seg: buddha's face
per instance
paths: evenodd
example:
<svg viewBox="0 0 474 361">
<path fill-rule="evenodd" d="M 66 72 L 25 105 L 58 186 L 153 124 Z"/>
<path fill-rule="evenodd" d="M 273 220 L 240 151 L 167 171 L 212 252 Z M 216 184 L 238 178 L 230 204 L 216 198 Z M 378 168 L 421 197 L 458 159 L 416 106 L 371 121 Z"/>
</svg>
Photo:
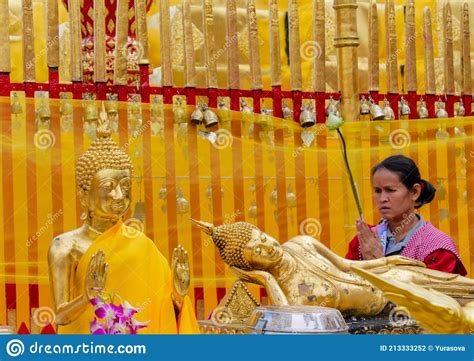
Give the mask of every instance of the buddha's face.
<svg viewBox="0 0 474 361">
<path fill-rule="evenodd" d="M 252 232 L 252 236 L 250 241 L 246 245 L 243 252 L 244 256 L 248 263 L 256 269 L 264 270 L 276 264 L 280 260 L 283 255 L 283 250 L 280 245 L 275 239 L 258 229 L 254 229 Z"/>
<path fill-rule="evenodd" d="M 85 207 L 96 216 L 104 218 L 110 218 L 112 219 L 121 217 L 128 210 L 130 203 L 130 195 L 131 185 L 130 170 L 103 169 L 97 172 L 92 181 L 90 191 L 82 195 L 82 202 Z"/>
</svg>

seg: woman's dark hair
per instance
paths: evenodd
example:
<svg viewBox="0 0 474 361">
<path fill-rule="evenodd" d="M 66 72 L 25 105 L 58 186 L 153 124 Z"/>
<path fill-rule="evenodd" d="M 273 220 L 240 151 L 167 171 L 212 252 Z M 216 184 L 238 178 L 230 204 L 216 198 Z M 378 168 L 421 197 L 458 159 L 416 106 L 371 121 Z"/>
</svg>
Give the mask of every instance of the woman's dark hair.
<svg viewBox="0 0 474 361">
<path fill-rule="evenodd" d="M 372 168 L 372 177 L 377 170 L 385 169 L 397 174 L 401 182 L 411 191 L 415 183 L 416 184 L 420 184 L 422 188 L 420 195 L 416 201 L 415 208 L 419 208 L 425 204 L 431 203 L 436 193 L 436 188 L 429 182 L 421 178 L 419 170 L 415 162 L 411 159 L 402 155 L 395 155 L 387 158 Z"/>
</svg>

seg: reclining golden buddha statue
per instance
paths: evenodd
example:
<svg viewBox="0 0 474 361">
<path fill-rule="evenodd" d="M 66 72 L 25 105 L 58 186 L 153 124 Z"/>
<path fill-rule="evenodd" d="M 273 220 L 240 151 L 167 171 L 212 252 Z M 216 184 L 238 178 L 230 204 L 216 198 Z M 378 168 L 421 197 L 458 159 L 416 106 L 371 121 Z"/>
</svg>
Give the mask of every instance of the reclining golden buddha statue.
<svg viewBox="0 0 474 361">
<path fill-rule="evenodd" d="M 276 240 L 253 225 L 245 222 L 239 222 L 215 227 L 209 223 L 193 220 L 193 222 L 212 238 L 217 247 L 224 262 L 230 266 L 242 281 L 259 284 L 265 287 L 271 305 L 314 305 L 336 308 L 346 315 L 367 316 L 374 316 L 381 312 L 388 302 L 383 296 L 383 292 L 373 286 L 366 280 L 352 271 L 351 266 L 369 270 L 375 274 L 380 274 L 384 277 L 431 288 L 457 298 L 468 298 L 474 296 L 474 280 L 461 276 L 428 269 L 421 262 L 400 256 L 394 256 L 364 261 L 354 261 L 345 259 L 337 255 L 320 242 L 311 237 L 302 235 L 294 237 L 281 245 Z"/>
<path fill-rule="evenodd" d="M 128 210 L 131 200 L 131 187 L 132 165 L 130 158 L 115 142 L 111 137 L 108 117 L 103 104 L 97 127 L 97 138 L 77 162 L 76 173 L 80 201 L 86 213 L 85 223 L 80 227 L 55 237 L 50 244 L 48 255 L 49 272 L 53 306 L 59 333 L 83 334 L 91 332 L 91 322 L 94 318 L 94 309 L 91 304 L 91 300 L 109 294 L 122 300 L 123 306 L 128 304 L 141 310 L 136 316 L 137 321 L 148 325 L 139 333 L 200 333 L 192 306 L 187 294 L 190 282 L 189 262 L 187 252 L 180 246 L 174 249 L 171 270 L 167 261 L 159 251 L 153 241 L 140 231 L 123 223 L 121 218 Z"/>
<path fill-rule="evenodd" d="M 425 329 L 434 334 L 470 334 L 474 333 L 474 300 L 462 306 L 452 298 L 444 294 L 429 288 L 424 288 L 411 282 L 403 282 L 372 273 L 372 272 L 352 266 L 352 270 L 357 274 L 366 279 L 372 284 L 383 291 L 384 297 L 395 303 L 406 313 L 413 318 Z"/>
</svg>

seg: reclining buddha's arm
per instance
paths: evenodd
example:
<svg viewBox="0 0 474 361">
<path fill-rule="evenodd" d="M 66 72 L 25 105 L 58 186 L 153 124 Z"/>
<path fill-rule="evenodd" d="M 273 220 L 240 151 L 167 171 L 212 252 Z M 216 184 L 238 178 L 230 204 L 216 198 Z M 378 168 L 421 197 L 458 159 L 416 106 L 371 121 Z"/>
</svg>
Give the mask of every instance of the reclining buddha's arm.
<svg viewBox="0 0 474 361">
<path fill-rule="evenodd" d="M 250 271 L 246 271 L 236 267 L 232 267 L 232 269 L 239 279 L 243 281 L 252 283 L 259 284 L 265 287 L 271 305 L 275 305 L 282 306 L 289 304 L 287 298 L 274 276 L 268 272 L 264 271 L 256 270 Z"/>
</svg>

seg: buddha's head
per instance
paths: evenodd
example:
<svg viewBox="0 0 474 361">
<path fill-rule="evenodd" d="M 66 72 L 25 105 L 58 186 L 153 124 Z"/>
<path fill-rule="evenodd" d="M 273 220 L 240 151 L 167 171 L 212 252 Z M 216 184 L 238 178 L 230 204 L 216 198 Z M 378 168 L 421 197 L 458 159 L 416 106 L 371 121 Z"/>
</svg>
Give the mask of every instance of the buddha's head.
<svg viewBox="0 0 474 361">
<path fill-rule="evenodd" d="M 89 217 L 98 217 L 108 219 L 118 219 L 128 210 L 131 199 L 131 178 L 133 167 L 130 158 L 123 150 L 119 148 L 115 141 L 111 138 L 111 134 L 108 117 L 103 105 L 98 121 L 97 131 L 97 137 L 89 148 L 79 159 L 76 166 L 76 180 L 79 190 L 78 190 L 81 203 Z"/>
<path fill-rule="evenodd" d="M 266 270 L 277 264 L 283 255 L 283 250 L 277 240 L 263 232 L 255 226 L 246 222 L 239 222 L 232 224 L 226 224 L 215 227 L 209 223 L 194 220 L 192 221 L 208 234 L 216 245 L 224 262 L 230 266 L 234 266 L 244 270 Z"/>
</svg>

